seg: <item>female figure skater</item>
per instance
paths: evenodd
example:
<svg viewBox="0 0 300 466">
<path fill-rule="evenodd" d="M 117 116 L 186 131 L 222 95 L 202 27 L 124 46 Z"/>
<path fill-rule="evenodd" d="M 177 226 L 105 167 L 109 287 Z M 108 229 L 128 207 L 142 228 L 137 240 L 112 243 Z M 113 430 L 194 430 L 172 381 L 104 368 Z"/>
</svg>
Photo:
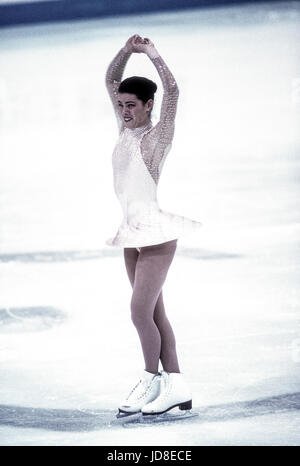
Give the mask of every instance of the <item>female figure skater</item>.
<svg viewBox="0 0 300 466">
<path fill-rule="evenodd" d="M 174 133 L 174 123 L 179 92 L 175 79 L 152 42 L 147 38 L 143 39 L 137 34 L 129 38 L 110 64 L 106 74 L 106 84 L 117 118 L 119 129 L 119 138 L 115 147 L 112 158 L 114 181 L 114 189 L 122 208 L 124 216 L 116 236 L 106 241 L 107 245 L 124 248 L 125 267 L 133 290 L 131 301 L 131 317 L 140 338 L 145 364 L 139 381 L 119 406 L 119 413 L 134 413 L 142 411 L 143 415 L 159 414 L 178 406 L 182 410 L 190 409 L 192 405 L 192 395 L 179 368 L 174 333 L 165 312 L 162 291 L 162 287 L 177 248 L 177 238 L 184 235 L 198 230 L 202 223 L 159 209 L 156 194 L 157 186 L 165 158 L 170 149 Z M 164 90 L 159 122 L 153 127 L 151 120 L 151 114 L 157 85 L 147 78 L 134 76 L 121 81 L 125 66 L 132 53 L 145 53 L 153 63 L 161 79 Z M 160 360 L 164 370 L 158 372 Z"/>
</svg>

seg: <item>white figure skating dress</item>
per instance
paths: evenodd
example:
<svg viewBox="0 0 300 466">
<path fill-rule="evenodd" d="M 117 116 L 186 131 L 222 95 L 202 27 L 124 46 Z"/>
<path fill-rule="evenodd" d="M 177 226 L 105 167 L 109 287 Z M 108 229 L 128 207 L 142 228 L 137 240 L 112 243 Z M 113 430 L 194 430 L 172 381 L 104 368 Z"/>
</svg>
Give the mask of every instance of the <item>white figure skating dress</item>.
<svg viewBox="0 0 300 466">
<path fill-rule="evenodd" d="M 158 56 L 151 58 L 162 80 L 164 91 L 159 123 L 153 126 L 151 120 L 143 126 L 132 129 L 125 127 L 118 106 L 118 89 L 126 63 L 131 53 L 122 48 L 110 65 L 106 75 L 106 83 L 115 111 L 119 127 L 119 138 L 113 151 L 112 160 L 114 184 L 114 190 L 123 210 L 123 219 L 115 236 L 105 241 L 107 245 L 119 247 L 140 247 L 158 244 L 175 239 L 197 231 L 202 227 L 202 223 L 177 214 L 160 209 L 157 198 L 157 186 L 165 159 L 170 150 L 174 133 L 174 125 L 178 96 L 178 88 L 174 78 L 162 58 Z"/>
</svg>

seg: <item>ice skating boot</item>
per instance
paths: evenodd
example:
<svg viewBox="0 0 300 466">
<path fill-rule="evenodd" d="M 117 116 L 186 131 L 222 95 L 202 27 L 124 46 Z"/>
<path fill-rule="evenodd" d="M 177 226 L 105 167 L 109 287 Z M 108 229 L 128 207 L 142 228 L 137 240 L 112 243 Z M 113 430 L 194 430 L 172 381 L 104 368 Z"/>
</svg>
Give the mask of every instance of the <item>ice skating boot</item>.
<svg viewBox="0 0 300 466">
<path fill-rule="evenodd" d="M 150 402 L 156 398 L 159 394 L 160 390 L 160 383 L 161 373 L 154 374 L 144 370 L 141 375 L 139 382 L 135 385 L 125 400 L 121 404 L 119 407 L 119 413 L 135 413 L 141 411 L 142 406 Z"/>
<path fill-rule="evenodd" d="M 183 373 L 169 373 L 162 370 L 160 394 L 151 402 L 144 405 L 141 410 L 144 415 L 148 415 L 161 414 L 175 407 L 179 407 L 180 410 L 188 410 L 192 408 L 192 395 L 183 377 Z"/>
</svg>

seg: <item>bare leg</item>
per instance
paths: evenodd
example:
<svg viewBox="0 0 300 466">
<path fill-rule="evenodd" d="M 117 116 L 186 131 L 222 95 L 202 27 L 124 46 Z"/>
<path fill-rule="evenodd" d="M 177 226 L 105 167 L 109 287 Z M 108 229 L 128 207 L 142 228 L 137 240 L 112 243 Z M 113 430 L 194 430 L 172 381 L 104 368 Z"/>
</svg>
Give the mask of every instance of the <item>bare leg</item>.
<svg viewBox="0 0 300 466">
<path fill-rule="evenodd" d="M 146 365 L 146 370 L 155 373 L 158 371 L 159 358 L 165 371 L 172 372 L 180 372 L 177 358 L 175 337 L 169 321 L 166 315 L 163 301 L 162 286 L 166 278 L 167 273 L 174 256 L 177 244 L 176 239 L 168 242 L 152 246 L 142 247 L 140 253 L 134 248 L 124 248 L 124 256 L 126 268 L 133 291 L 131 303 L 132 318 L 133 322 L 136 327 L 140 337 Z"/>
</svg>

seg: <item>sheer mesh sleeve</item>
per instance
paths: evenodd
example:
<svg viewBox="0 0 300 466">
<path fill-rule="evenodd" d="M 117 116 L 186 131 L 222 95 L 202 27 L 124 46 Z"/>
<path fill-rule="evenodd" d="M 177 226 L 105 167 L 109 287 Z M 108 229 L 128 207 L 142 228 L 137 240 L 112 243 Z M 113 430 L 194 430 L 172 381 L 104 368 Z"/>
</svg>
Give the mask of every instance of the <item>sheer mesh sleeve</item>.
<svg viewBox="0 0 300 466">
<path fill-rule="evenodd" d="M 160 114 L 160 118 L 159 122 L 156 126 L 156 128 L 160 133 L 162 140 L 167 144 L 171 142 L 173 138 L 174 132 L 174 125 L 177 107 L 178 98 L 179 94 L 179 90 L 176 82 L 174 77 L 169 69 L 163 59 L 159 56 L 151 59 L 157 70 L 162 82 L 163 88 L 163 97 Z"/>
<path fill-rule="evenodd" d="M 123 127 L 123 122 L 121 118 L 119 113 L 118 98 L 118 89 L 121 82 L 125 67 L 130 56 L 132 52 L 127 52 L 123 47 L 115 57 L 110 64 L 107 70 L 105 80 L 106 85 L 110 98 L 112 102 L 116 117 L 119 129 L 119 132 L 121 132 Z"/>
<path fill-rule="evenodd" d="M 175 119 L 179 94 L 179 90 L 174 77 L 161 56 L 158 56 L 153 58 L 149 57 L 155 66 L 161 79 L 163 87 L 163 96 L 160 114 L 160 120 L 155 126 L 143 139 L 141 147 L 144 161 L 153 178 L 156 183 L 158 182 L 165 159 L 171 148 L 175 127 Z"/>
</svg>

